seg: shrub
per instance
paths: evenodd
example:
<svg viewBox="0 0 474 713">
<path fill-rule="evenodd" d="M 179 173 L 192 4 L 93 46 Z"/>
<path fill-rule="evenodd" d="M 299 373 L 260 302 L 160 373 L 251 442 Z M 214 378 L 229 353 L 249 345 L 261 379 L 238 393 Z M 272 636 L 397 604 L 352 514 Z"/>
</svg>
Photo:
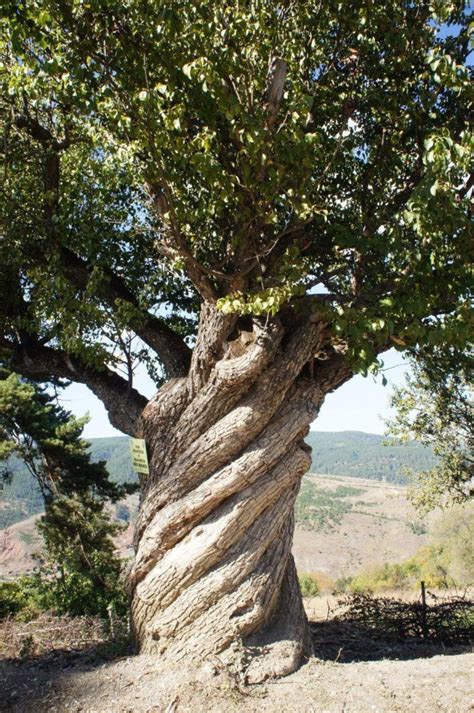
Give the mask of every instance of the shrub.
<svg viewBox="0 0 474 713">
<path fill-rule="evenodd" d="M 404 562 L 400 563 L 377 565 L 361 572 L 353 577 L 340 579 L 337 583 L 337 591 L 342 592 L 350 591 L 356 593 L 381 593 L 393 590 L 410 590 L 417 589 L 422 579 L 428 587 L 443 589 L 454 587 L 468 586 L 472 580 L 472 569 L 468 565 L 468 559 L 472 557 L 472 552 L 466 547 L 461 553 L 460 548 L 456 549 L 453 542 L 447 541 L 443 544 L 432 545 L 421 548 L 414 556 Z"/>
<path fill-rule="evenodd" d="M 351 590 L 352 580 L 353 582 L 354 577 L 350 576 L 344 576 L 337 579 L 334 586 L 334 594 L 343 594 Z"/>
<path fill-rule="evenodd" d="M 399 564 L 385 564 L 372 567 L 365 571 L 353 577 L 348 586 L 349 591 L 360 593 L 368 592 L 373 593 L 378 593 L 395 589 L 400 590 L 410 589 L 419 579 L 419 568 L 410 561 Z"/>
<path fill-rule="evenodd" d="M 125 616 L 127 609 L 127 597 L 120 580 L 108 576 L 107 587 L 96 586 L 94 582 L 87 574 L 75 568 L 65 569 L 60 576 L 56 573 L 39 569 L 31 575 L 23 576 L 11 581 L 0 583 L 0 620 L 13 615 L 17 620 L 28 621 L 35 618 L 43 611 L 52 612 L 59 615 L 68 614 L 73 615 L 97 615 L 106 618 L 110 609 L 120 618 Z"/>
<path fill-rule="evenodd" d="M 474 539 L 474 501 L 460 505 L 455 505 L 440 516 L 433 525 L 430 536 L 431 550 L 433 552 L 438 574 L 443 576 L 447 586 L 453 586 L 466 587 L 472 585 L 474 581 L 474 550 L 472 546 Z"/>
<path fill-rule="evenodd" d="M 15 582 L 2 582 L 0 585 L 0 620 L 11 614 L 15 614 L 21 609 L 23 604 L 21 595 L 18 584 Z"/>
<path fill-rule="evenodd" d="M 298 577 L 300 587 L 303 597 L 309 597 L 316 596 L 320 593 L 320 589 L 317 581 L 314 576 L 308 573 L 301 573 Z"/>
<path fill-rule="evenodd" d="M 448 644 L 458 644 L 469 643 L 472 639 L 474 616 L 474 604 L 470 599 L 463 597 L 447 597 L 443 599 L 436 598 L 433 603 L 425 607 L 419 602 L 407 602 L 394 598 L 375 597 L 365 594 L 355 593 L 338 602 L 344 606 L 344 613 L 338 617 L 339 621 L 349 623 L 361 638 L 369 637 L 388 640 L 427 639 Z"/>
<path fill-rule="evenodd" d="M 18 577 L 14 580 L 0 583 L 0 620 L 12 615 L 26 621 L 33 618 L 44 608 L 44 602 L 39 580 L 36 575 Z"/>
<path fill-rule="evenodd" d="M 416 535 L 420 535 L 426 534 L 427 530 L 426 525 L 422 522 L 417 521 L 415 520 L 416 521 L 411 521 L 407 522 L 407 527 Z"/>
</svg>

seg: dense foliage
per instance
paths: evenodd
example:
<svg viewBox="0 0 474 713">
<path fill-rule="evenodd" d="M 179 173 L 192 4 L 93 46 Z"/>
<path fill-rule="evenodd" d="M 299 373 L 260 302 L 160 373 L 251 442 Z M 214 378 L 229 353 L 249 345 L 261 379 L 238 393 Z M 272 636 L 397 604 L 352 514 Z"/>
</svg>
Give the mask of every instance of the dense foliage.
<svg viewBox="0 0 474 713">
<path fill-rule="evenodd" d="M 200 299 L 217 305 L 226 313 L 271 315 L 279 311 L 313 311 L 330 326 L 333 345 L 343 350 L 355 368 L 365 373 L 380 352 L 394 344 L 400 349 L 422 342 L 450 344 L 462 350 L 468 328 L 469 196 L 472 183 L 467 177 L 472 141 L 468 120 L 472 96 L 466 59 L 469 52 L 469 13 L 462 1 L 424 0 L 413 2 L 266 2 L 192 3 L 175 0 L 165 6 L 136 0 L 100 2 L 10 1 L 5 4 L 0 26 L 0 95 L 3 171 L 0 210 L 3 314 L 1 328 L 3 353 L 20 372 L 35 377 L 66 377 L 88 384 L 105 402 L 113 421 L 126 432 L 133 432 L 133 409 L 119 414 L 118 395 L 141 411 L 145 402 L 131 387 L 136 360 L 147 363 L 154 378 L 187 373 L 190 352 L 181 337 L 194 335 Z"/>
</svg>

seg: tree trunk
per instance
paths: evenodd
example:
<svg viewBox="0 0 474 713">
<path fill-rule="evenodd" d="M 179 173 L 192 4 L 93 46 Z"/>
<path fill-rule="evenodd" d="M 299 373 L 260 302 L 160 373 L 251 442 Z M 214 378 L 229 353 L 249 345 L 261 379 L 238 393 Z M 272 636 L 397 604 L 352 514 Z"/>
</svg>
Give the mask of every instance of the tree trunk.
<svg viewBox="0 0 474 713">
<path fill-rule="evenodd" d="M 350 372 L 337 361 L 337 368 L 325 361 L 313 376 L 307 365 L 324 345 L 324 325 L 310 322 L 290 331 L 275 320 L 266 325 L 254 321 L 250 332 L 237 327 L 234 320 L 205 307 L 189 378 L 169 381 L 145 409 L 142 422 L 150 458 L 150 475 L 144 484 L 136 532 L 136 557 L 130 577 L 132 596 L 132 626 L 139 650 L 174 661 L 190 663 L 218 655 L 225 664 L 236 666 L 249 683 L 292 672 L 311 651 L 311 643 L 291 551 L 294 524 L 293 508 L 302 477 L 311 464 L 310 451 L 303 440 L 328 390 L 348 378 Z"/>
</svg>

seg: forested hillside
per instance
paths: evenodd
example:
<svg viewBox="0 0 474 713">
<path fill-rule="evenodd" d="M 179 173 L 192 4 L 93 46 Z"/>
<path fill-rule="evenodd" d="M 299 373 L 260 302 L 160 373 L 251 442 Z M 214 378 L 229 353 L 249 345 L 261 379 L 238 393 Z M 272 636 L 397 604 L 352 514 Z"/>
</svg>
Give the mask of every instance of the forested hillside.
<svg viewBox="0 0 474 713">
<path fill-rule="evenodd" d="M 406 483 L 405 469 L 409 468 L 416 472 L 425 470 L 434 466 L 436 458 L 430 449 L 421 446 L 414 441 L 401 445 L 392 442 L 379 435 L 355 431 L 333 432 L 323 432 L 311 431 L 306 440 L 312 447 L 312 472 L 379 480 L 401 484 Z"/>
<path fill-rule="evenodd" d="M 315 432 L 311 431 L 306 440 L 313 447 L 312 462 L 312 471 L 318 473 L 367 478 L 395 483 L 405 483 L 404 468 L 408 467 L 418 471 L 431 467 L 435 459 L 431 452 L 414 443 L 403 445 L 384 445 L 384 440 L 381 436 L 359 432 Z M 0 511 L 0 530 L 43 510 L 43 503 L 38 487 L 19 460 L 12 460 L 8 466 L 14 477 L 3 484 L 2 501 Z M 131 465 L 127 437 L 107 438 L 91 439 L 91 447 L 94 460 L 106 460 L 112 480 L 118 482 L 135 482 L 136 476 Z"/>
<path fill-rule="evenodd" d="M 38 485 L 21 461 L 16 458 L 11 458 L 8 463 L 8 467 L 3 469 L 0 481 L 0 530 L 28 517 L 33 514 L 40 512 L 44 509 L 44 502 Z"/>
</svg>

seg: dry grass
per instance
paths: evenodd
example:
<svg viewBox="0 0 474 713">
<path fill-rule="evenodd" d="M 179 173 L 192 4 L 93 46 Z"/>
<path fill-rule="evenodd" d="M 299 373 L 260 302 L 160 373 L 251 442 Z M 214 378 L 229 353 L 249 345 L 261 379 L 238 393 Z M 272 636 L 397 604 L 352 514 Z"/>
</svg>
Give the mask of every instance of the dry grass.
<svg viewBox="0 0 474 713">
<path fill-rule="evenodd" d="M 56 652 L 66 653 L 83 652 L 106 647 L 112 643 L 109 623 L 97 617 L 80 617 L 58 616 L 47 613 L 43 613 L 34 620 L 26 622 L 19 621 L 12 617 L 8 617 L 0 622 L 0 658 L 7 659 L 20 659 L 30 657 L 38 657 L 52 655 Z M 118 632 L 117 639 L 121 637 L 122 632 Z"/>
<path fill-rule="evenodd" d="M 380 639 L 362 632 L 334 611 L 336 601 L 321 598 L 321 615 L 312 627 L 317 655 L 292 676 L 241 692 L 231 685 L 224 669 L 208 680 L 209 673 L 198 669 L 190 671 L 180 667 L 168 671 L 156 657 L 126 656 L 119 637 L 111 637 L 107 623 L 93 617 L 56 617 L 45 614 L 30 622 L 16 621 L 12 618 L 0 622 L 0 691 L 0 710 L 10 713 L 47 713 L 69 711 L 76 713 L 186 713 L 287 713 L 309 713 L 313 711 L 356 713 L 404 713 L 415 710 L 419 713 L 455 713 L 469 709 L 472 687 L 470 678 L 472 659 L 464 648 L 437 649 L 432 645 L 413 645 Z"/>
</svg>

